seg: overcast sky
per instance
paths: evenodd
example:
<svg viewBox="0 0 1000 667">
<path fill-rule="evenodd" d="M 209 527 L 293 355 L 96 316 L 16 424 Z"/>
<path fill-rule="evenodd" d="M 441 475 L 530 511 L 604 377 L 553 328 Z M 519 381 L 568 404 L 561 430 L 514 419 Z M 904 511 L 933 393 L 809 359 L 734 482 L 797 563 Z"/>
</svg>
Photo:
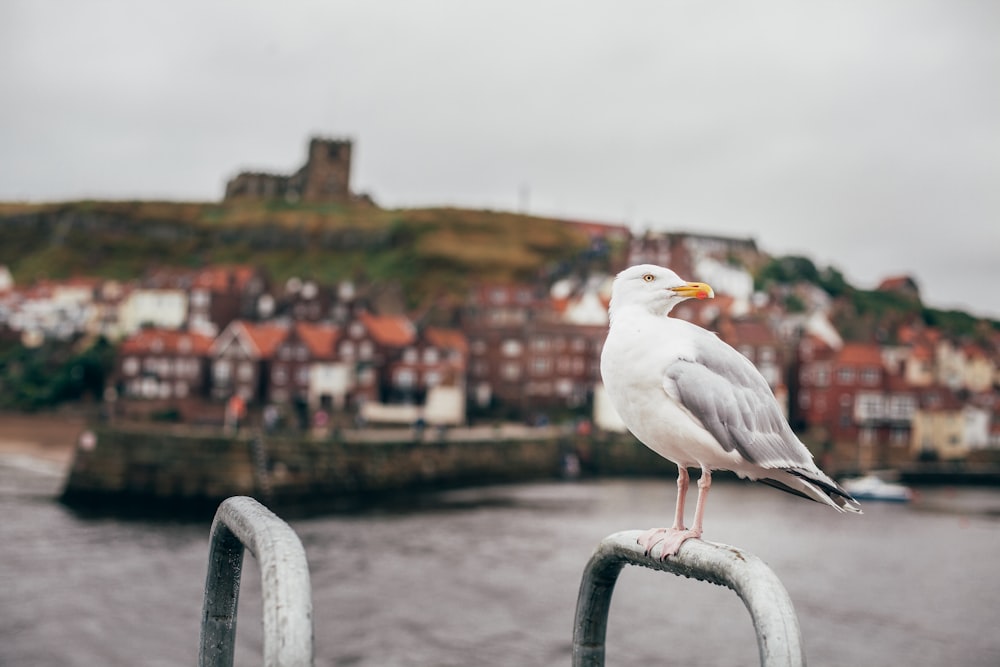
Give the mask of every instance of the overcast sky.
<svg viewBox="0 0 1000 667">
<path fill-rule="evenodd" d="M 290 173 L 303 162 L 309 135 L 349 137 L 356 143 L 352 186 L 387 207 L 445 205 L 512 210 L 648 228 L 753 237 L 767 253 L 808 255 L 821 266 L 834 265 L 861 288 L 902 272 L 915 276 L 927 303 L 1000 318 L 1000 3 L 995 0 L 773 0 L 605 2 L 590 0 L 312 1 L 257 2 L 214 0 L 4 0 L 0 5 L 0 200 L 130 199 L 217 200 L 227 179 L 244 168 Z"/>
</svg>

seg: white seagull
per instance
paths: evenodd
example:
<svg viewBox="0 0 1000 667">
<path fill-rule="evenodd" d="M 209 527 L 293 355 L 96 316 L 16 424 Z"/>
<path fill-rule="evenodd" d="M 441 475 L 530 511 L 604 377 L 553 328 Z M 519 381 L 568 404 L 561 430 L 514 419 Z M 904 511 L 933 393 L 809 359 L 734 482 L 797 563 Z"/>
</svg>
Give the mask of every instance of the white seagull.
<svg viewBox="0 0 1000 667">
<path fill-rule="evenodd" d="M 623 270 L 614 280 L 609 310 L 610 330 L 601 355 L 601 373 L 609 398 L 629 430 L 645 445 L 678 466 L 678 492 L 674 524 L 670 529 L 656 528 L 643 532 L 638 541 L 647 554 L 661 542 L 661 559 L 676 553 L 685 539 L 701 537 L 706 498 L 711 484 L 711 471 L 721 469 L 830 506 L 839 511 L 861 513 L 860 504 L 816 466 L 809 451 L 792 432 L 765 379 L 746 357 L 710 332 L 687 321 L 666 316 L 675 305 L 688 298 L 714 298 L 714 292 L 708 284 L 684 281 L 674 271 L 647 263 Z M 689 482 L 688 467 L 701 468 L 697 503 L 691 528 L 684 527 L 684 504 Z"/>
</svg>

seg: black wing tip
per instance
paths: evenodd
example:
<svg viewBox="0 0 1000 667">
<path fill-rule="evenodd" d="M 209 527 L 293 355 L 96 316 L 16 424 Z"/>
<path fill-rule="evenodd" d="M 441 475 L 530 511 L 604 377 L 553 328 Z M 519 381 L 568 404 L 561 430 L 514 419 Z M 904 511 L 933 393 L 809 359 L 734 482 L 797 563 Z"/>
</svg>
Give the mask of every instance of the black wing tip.
<svg viewBox="0 0 1000 667">
<path fill-rule="evenodd" d="M 860 503 L 838 484 L 821 473 L 822 477 L 812 474 L 808 471 L 793 468 L 789 468 L 785 471 L 801 479 L 823 493 L 839 511 L 859 514 L 863 514 Z M 791 492 L 796 493 L 812 500 L 817 500 L 792 489 Z M 782 488 L 773 484 L 777 488 Z"/>
</svg>

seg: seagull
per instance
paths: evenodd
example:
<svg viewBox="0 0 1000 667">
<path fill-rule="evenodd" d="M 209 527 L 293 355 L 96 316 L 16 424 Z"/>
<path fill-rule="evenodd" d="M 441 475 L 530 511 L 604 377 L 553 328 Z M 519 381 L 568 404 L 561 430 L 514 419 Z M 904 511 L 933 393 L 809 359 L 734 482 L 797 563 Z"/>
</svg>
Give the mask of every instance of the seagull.
<svg viewBox="0 0 1000 667">
<path fill-rule="evenodd" d="M 685 540 L 702 536 L 705 505 L 714 470 L 724 470 L 830 506 L 841 512 L 862 513 L 858 502 L 815 464 L 811 454 L 791 430 L 765 379 L 747 358 L 712 333 L 690 322 L 666 316 L 676 304 L 689 298 L 714 299 L 714 290 L 705 283 L 685 281 L 670 269 L 645 263 L 623 270 L 614 280 L 609 308 L 609 332 L 601 356 L 601 375 L 611 402 L 630 431 L 646 446 L 678 466 L 677 499 L 673 527 L 645 530 L 637 540 L 648 556 L 655 546 L 661 544 L 661 560 L 676 553 Z M 689 484 L 688 468 L 700 468 L 697 503 L 691 528 L 684 527 L 684 503 Z"/>
</svg>

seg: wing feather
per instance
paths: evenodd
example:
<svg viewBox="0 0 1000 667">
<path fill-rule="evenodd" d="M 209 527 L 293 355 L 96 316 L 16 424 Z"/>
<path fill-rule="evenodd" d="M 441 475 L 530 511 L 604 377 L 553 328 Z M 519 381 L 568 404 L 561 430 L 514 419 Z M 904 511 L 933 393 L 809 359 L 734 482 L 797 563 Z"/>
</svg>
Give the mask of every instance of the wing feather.
<svg viewBox="0 0 1000 667">
<path fill-rule="evenodd" d="M 746 461 L 765 467 L 787 467 L 812 464 L 812 457 L 791 430 L 765 379 L 748 359 L 712 334 L 705 332 L 696 341 L 693 358 L 680 359 L 669 364 L 665 370 L 664 389 L 683 405 L 718 441 L 727 452 L 735 449 Z"/>
</svg>

